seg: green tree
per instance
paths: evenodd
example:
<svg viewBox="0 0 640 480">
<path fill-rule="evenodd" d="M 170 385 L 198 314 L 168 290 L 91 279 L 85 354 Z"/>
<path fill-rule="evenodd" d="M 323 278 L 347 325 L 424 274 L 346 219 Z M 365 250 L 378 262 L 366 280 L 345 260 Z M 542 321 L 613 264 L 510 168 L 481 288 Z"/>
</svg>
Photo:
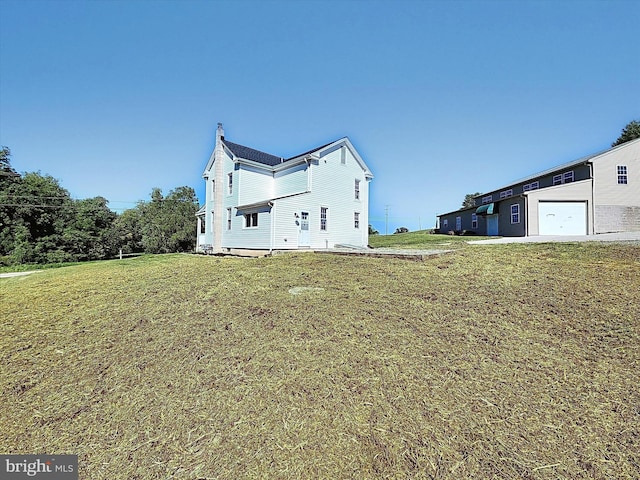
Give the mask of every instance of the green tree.
<svg viewBox="0 0 640 480">
<path fill-rule="evenodd" d="M 481 194 L 480 192 L 475 192 L 477 193 L 470 194 L 466 194 L 462 203 L 462 209 L 471 208 L 475 206 L 475 202 L 474 198 Z"/>
<path fill-rule="evenodd" d="M 369 235 L 378 235 L 379 233 L 372 225 L 368 225 L 368 231 Z"/>
<path fill-rule="evenodd" d="M 115 225 L 119 247 L 125 253 L 138 253 L 144 251 L 142 225 L 142 211 L 137 207 L 125 211 L 116 218 Z"/>
<path fill-rule="evenodd" d="M 194 190 L 190 187 L 183 186 L 169 192 L 167 196 L 163 196 L 161 189 L 153 188 L 150 202 L 140 202 L 136 208 L 138 216 L 131 214 L 126 219 L 132 227 L 137 222 L 141 236 L 141 242 L 145 253 L 163 253 L 189 251 L 193 250 L 196 239 L 196 233 L 194 225 L 195 214 L 198 208 L 198 201 Z M 132 231 L 131 238 L 136 237 Z"/>
<path fill-rule="evenodd" d="M 0 236 L 0 253 L 6 263 L 25 263 L 29 262 L 44 263 L 54 261 L 62 261 L 70 259 L 64 252 L 63 234 L 65 226 L 72 217 L 72 201 L 67 191 L 60 186 L 57 180 L 50 176 L 41 175 L 39 171 L 11 177 L 11 181 L 3 181 L 0 187 L 0 221 L 2 225 Z"/>
<path fill-rule="evenodd" d="M 9 148 L 3 145 L 0 149 L 0 182 L 4 183 L 14 178 L 15 177 L 19 177 L 19 174 L 15 171 L 11 165 L 10 160 L 11 152 Z"/>
<path fill-rule="evenodd" d="M 640 137 L 640 123 L 636 120 L 631 120 L 623 129 L 621 134 L 618 138 L 611 146 L 614 147 L 635 139 Z"/>
<path fill-rule="evenodd" d="M 63 233 L 65 249 L 76 260 L 94 260 L 110 258 L 117 253 L 119 241 L 115 223 L 117 215 L 109 209 L 107 200 L 101 197 L 73 201 L 73 219 L 65 228 Z"/>
</svg>

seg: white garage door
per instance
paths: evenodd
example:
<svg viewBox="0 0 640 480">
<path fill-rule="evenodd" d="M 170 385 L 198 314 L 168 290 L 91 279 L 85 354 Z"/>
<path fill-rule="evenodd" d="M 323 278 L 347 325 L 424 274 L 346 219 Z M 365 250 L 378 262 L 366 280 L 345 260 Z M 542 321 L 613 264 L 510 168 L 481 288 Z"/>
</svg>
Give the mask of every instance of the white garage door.
<svg viewBox="0 0 640 480">
<path fill-rule="evenodd" d="M 587 225 L 586 202 L 539 202 L 539 235 L 587 235 Z"/>
</svg>

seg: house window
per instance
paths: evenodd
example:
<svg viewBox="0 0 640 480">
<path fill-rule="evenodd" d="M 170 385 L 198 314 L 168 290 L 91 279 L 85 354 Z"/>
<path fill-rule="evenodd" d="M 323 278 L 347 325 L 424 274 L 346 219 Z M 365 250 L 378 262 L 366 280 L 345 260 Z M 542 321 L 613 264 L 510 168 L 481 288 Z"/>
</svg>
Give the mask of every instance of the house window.
<svg viewBox="0 0 640 480">
<path fill-rule="evenodd" d="M 557 185 L 562 184 L 562 175 L 555 175 L 553 178 L 553 185 Z"/>
<path fill-rule="evenodd" d="M 448 219 L 444 219 L 443 222 L 443 228 L 448 228 Z"/>
<path fill-rule="evenodd" d="M 500 199 L 508 198 L 509 197 L 513 195 L 513 191 L 514 190 L 510 189 L 508 190 L 507 190 L 500 192 Z"/>
<path fill-rule="evenodd" d="M 482 198 L 482 203 L 485 204 L 490 203 L 494 200 L 493 199 L 492 195 L 489 195 Z"/>
<path fill-rule="evenodd" d="M 516 224 L 520 223 L 519 213 L 519 204 L 514 204 L 512 205 L 511 206 L 511 224 Z"/>
<path fill-rule="evenodd" d="M 355 181 L 354 188 L 355 199 L 358 200 L 360 199 L 360 180 L 356 179 Z"/>
<path fill-rule="evenodd" d="M 574 172 L 572 171 L 568 171 L 570 172 L 565 172 L 563 176 L 563 183 L 569 183 L 574 181 Z"/>
<path fill-rule="evenodd" d="M 527 184 L 523 186 L 523 191 L 525 192 L 539 189 L 539 183 L 538 181 Z"/>
<path fill-rule="evenodd" d="M 327 231 L 327 218 L 328 208 L 326 207 L 321 207 L 320 210 L 320 230 L 323 231 Z"/>
<path fill-rule="evenodd" d="M 354 228 L 359 229 L 360 221 L 359 216 L 361 215 L 357 212 L 354 212 Z"/>
<path fill-rule="evenodd" d="M 476 229 L 477 227 L 478 229 L 478 223 L 477 214 L 473 213 L 471 216 L 472 228 Z"/>
<path fill-rule="evenodd" d="M 215 194 L 216 188 L 215 184 L 215 180 L 212 180 L 211 185 L 211 190 L 212 194 Z"/>
<path fill-rule="evenodd" d="M 228 176 L 228 193 L 230 196 L 233 192 L 233 173 L 229 173 Z"/>
<path fill-rule="evenodd" d="M 232 224 L 232 210 L 231 208 L 227 208 L 227 230 L 231 230 Z"/>
<path fill-rule="evenodd" d="M 628 184 L 628 177 L 627 166 L 625 165 L 621 165 L 617 166 L 617 183 L 620 184 Z"/>
<path fill-rule="evenodd" d="M 346 149 L 347 148 L 343 147 L 339 150 L 341 150 L 341 164 L 345 165 L 346 163 Z"/>
<path fill-rule="evenodd" d="M 458 216 L 456 218 L 456 231 L 461 231 L 461 218 L 462 217 Z"/>
<path fill-rule="evenodd" d="M 256 212 L 257 213 L 252 213 L 244 214 L 245 222 L 245 228 L 253 228 L 258 226 L 258 213 Z"/>
</svg>

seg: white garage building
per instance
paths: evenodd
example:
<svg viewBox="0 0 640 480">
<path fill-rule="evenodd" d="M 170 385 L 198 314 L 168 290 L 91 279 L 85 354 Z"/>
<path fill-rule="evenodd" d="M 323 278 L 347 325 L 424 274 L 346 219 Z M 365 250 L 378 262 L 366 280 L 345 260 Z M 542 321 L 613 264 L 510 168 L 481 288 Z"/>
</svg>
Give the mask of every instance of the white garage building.
<svg viewBox="0 0 640 480">
<path fill-rule="evenodd" d="M 470 231 L 480 235 L 521 236 L 548 235 L 588 235 L 613 232 L 640 231 L 640 139 L 636 139 L 605 151 L 576 160 L 528 177 L 507 186 L 475 197 L 475 206 L 439 215 L 437 226 L 440 232 L 458 231 Z"/>
</svg>

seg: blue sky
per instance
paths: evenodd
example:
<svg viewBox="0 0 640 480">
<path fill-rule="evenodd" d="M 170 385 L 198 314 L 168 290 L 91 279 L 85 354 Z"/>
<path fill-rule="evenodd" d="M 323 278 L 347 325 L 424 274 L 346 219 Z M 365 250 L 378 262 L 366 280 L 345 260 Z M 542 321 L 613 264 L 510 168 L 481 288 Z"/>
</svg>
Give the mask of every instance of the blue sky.
<svg viewBox="0 0 640 480">
<path fill-rule="evenodd" d="M 609 147 L 629 121 L 640 118 L 640 56 L 637 49 L 640 2 L 626 1 L 149 1 L 0 0 L 0 144 L 11 147 L 13 168 L 21 172 L 38 171 L 55 176 L 74 198 L 105 196 L 116 212 L 133 206 L 137 200 L 148 200 L 153 186 L 168 191 L 182 185 L 193 186 L 203 200 L 202 172 L 213 148 L 217 122 L 223 122 L 228 140 L 286 158 L 347 135 L 376 175 L 371 185 L 370 222 L 382 233 L 404 225 L 411 230 L 434 227 L 436 214 L 458 209 L 466 193 L 489 191 L 522 177 Z"/>
</svg>

